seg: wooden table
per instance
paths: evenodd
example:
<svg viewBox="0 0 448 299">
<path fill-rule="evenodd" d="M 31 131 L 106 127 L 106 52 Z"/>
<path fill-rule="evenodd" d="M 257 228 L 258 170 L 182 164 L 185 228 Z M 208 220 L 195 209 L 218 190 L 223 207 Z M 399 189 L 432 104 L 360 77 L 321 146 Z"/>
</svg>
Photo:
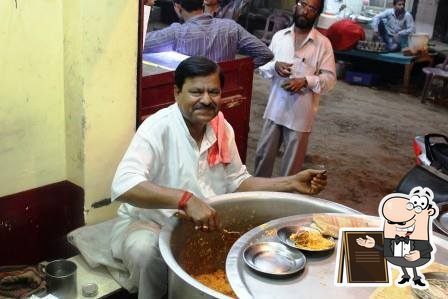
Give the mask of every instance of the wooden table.
<svg viewBox="0 0 448 299">
<path fill-rule="evenodd" d="M 404 65 L 403 84 L 403 88 L 405 92 L 409 92 L 410 82 L 412 70 L 416 63 L 423 63 L 425 62 L 432 66 L 433 62 L 433 55 L 425 54 L 417 56 L 405 56 L 400 52 L 376 53 L 374 52 L 362 51 L 354 49 L 353 50 L 343 51 L 334 51 L 336 57 L 357 57 L 386 62 L 391 63 Z"/>
</svg>

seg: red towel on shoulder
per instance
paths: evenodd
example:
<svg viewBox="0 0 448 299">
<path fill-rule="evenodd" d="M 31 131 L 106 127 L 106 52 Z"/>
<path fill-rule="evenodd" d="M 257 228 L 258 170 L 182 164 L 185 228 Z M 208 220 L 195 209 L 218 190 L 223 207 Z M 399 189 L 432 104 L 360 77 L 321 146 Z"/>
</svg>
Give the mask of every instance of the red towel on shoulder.
<svg viewBox="0 0 448 299">
<path fill-rule="evenodd" d="M 218 112 L 218 114 L 215 118 L 210 121 L 210 125 L 211 125 L 217 139 L 208 152 L 208 162 L 209 166 L 214 166 L 220 163 L 229 164 L 231 160 L 228 143 L 228 135 L 226 129 L 225 120 L 222 112 Z"/>
</svg>

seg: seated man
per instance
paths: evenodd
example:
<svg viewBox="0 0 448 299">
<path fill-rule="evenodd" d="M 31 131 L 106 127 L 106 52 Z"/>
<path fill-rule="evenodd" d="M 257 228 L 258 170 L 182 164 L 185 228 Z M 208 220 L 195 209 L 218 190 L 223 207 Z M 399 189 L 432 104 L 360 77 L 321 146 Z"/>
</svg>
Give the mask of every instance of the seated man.
<svg viewBox="0 0 448 299">
<path fill-rule="evenodd" d="M 394 8 L 387 9 L 375 16 L 372 21 L 372 25 L 374 32 L 374 38 L 379 39 L 386 44 L 386 49 L 389 51 L 399 51 L 408 44 L 408 38 L 410 34 L 415 32 L 415 28 L 413 18 L 410 13 L 405 11 L 405 0 L 394 0 L 393 2 Z"/>
<path fill-rule="evenodd" d="M 197 229 L 205 231 L 214 230 L 219 227 L 219 220 L 216 211 L 208 205 L 209 198 L 216 195 L 234 192 L 263 190 L 270 191 L 299 192 L 306 194 L 317 194 L 326 186 L 326 173 L 318 170 L 306 170 L 291 176 L 272 178 L 261 178 L 253 177 L 248 173 L 239 156 L 235 142 L 233 129 L 220 112 L 221 88 L 223 81 L 223 76 L 217 64 L 204 57 L 190 57 L 179 64 L 175 72 L 175 82 L 174 91 L 176 103 L 148 117 L 138 129 L 116 172 L 112 185 L 112 199 L 123 201 L 118 211 L 119 219 L 114 227 L 111 239 L 112 252 L 114 257 L 122 260 L 129 271 L 132 284 L 139 289 L 139 298 L 160 298 L 167 292 L 167 268 L 158 249 L 158 235 L 161 227 L 169 216 L 180 210 L 195 223 Z"/>
<path fill-rule="evenodd" d="M 181 23 L 173 23 L 168 27 L 163 29 L 150 32 L 147 34 L 143 52 L 147 53 L 160 52 L 172 50 L 190 56 L 204 56 L 216 62 L 219 62 L 234 59 L 237 53 L 250 56 L 254 59 L 255 67 L 261 66 L 269 61 L 273 58 L 273 54 L 265 44 L 247 31 L 233 20 L 216 18 L 203 12 L 203 0 L 173 0 L 174 9 L 179 18 L 185 22 Z"/>
</svg>

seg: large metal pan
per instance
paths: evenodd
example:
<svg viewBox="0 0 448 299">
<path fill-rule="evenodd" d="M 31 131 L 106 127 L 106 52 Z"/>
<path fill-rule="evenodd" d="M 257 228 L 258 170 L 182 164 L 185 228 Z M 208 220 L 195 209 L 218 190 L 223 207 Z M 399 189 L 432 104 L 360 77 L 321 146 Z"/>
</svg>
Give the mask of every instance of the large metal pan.
<svg viewBox="0 0 448 299">
<path fill-rule="evenodd" d="M 221 232 L 207 233 L 196 231 L 191 223 L 176 217 L 171 217 L 162 230 L 159 237 L 159 245 L 162 256 L 169 267 L 169 299 L 186 298 L 220 298 L 227 299 L 231 298 L 202 285 L 190 275 L 212 272 L 218 268 L 225 269 L 225 260 L 231 245 Z M 301 214 L 318 213 L 340 213 L 359 214 L 359 212 L 348 207 L 329 201 L 305 195 L 274 192 L 244 192 L 221 195 L 212 199 L 211 205 L 218 211 L 223 227 L 229 230 L 245 232 L 261 224 L 277 218 Z"/>
</svg>

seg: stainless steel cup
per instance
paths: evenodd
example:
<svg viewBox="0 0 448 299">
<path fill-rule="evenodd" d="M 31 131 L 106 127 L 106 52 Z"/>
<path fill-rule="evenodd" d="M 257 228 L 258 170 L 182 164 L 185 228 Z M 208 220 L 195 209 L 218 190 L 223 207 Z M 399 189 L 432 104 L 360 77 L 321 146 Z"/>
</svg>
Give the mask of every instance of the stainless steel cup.
<svg viewBox="0 0 448 299">
<path fill-rule="evenodd" d="M 46 279 L 49 293 L 53 294 L 59 298 L 65 299 L 69 299 L 76 298 L 77 294 L 77 279 L 76 274 L 77 266 L 74 262 L 67 260 L 62 259 L 50 262 L 44 266 L 44 270 L 46 273 Z"/>
</svg>

